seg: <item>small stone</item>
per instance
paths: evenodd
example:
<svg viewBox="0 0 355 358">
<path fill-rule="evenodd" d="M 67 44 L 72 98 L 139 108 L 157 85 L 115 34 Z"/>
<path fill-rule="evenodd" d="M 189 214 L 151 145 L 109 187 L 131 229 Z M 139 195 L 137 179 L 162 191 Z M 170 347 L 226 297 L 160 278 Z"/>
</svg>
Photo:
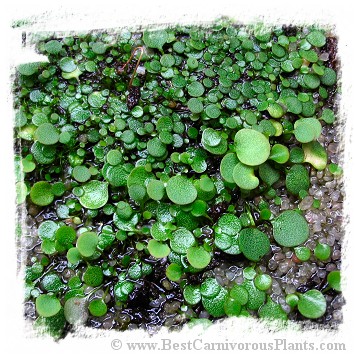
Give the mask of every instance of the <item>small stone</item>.
<svg viewBox="0 0 355 358">
<path fill-rule="evenodd" d="M 299 209 L 302 210 L 306 210 L 310 208 L 311 208 L 314 199 L 310 196 L 306 196 L 299 204 Z"/>
</svg>

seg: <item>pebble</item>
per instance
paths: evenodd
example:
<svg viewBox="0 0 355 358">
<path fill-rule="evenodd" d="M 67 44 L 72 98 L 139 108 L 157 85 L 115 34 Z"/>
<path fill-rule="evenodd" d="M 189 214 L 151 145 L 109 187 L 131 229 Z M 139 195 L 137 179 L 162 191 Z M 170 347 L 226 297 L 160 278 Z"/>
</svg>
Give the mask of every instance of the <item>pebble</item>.
<svg viewBox="0 0 355 358">
<path fill-rule="evenodd" d="M 311 207 L 313 203 L 313 199 L 314 201 L 313 197 L 309 196 L 307 196 L 300 202 L 299 207 L 299 209 L 302 210 L 306 210 L 310 208 L 311 208 Z"/>
<path fill-rule="evenodd" d="M 182 304 L 178 301 L 171 301 L 173 302 L 169 302 L 165 303 L 164 307 L 164 311 L 168 314 L 172 314 L 177 312 L 181 305 Z"/>
</svg>

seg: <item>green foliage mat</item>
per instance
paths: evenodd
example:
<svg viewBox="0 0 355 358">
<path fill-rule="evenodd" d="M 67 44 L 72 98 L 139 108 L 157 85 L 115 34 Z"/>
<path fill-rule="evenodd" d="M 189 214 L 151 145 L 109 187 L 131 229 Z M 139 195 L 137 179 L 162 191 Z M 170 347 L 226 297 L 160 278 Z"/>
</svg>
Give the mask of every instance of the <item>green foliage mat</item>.
<svg viewBox="0 0 355 358">
<path fill-rule="evenodd" d="M 190 26 L 135 33 L 126 30 L 115 34 L 97 33 L 37 40 L 37 52 L 48 56 L 49 62 L 24 64 L 18 67 L 15 83 L 16 192 L 18 205 L 24 205 L 43 218 L 37 233 L 41 251 L 32 252 L 26 272 L 26 299 L 36 303 L 37 323 L 56 337 L 62 336 L 66 324 L 85 324 L 87 319 L 130 308 L 144 283 L 158 277 L 170 280 L 175 293 L 184 299 L 183 308 L 201 306 L 213 317 L 258 315 L 262 318 L 285 320 L 287 315 L 280 305 L 270 299 L 271 276 L 258 270 L 258 262 L 270 258 L 270 244 L 295 248 L 296 255 L 306 260 L 311 256 L 302 250 L 309 237 L 308 225 L 300 210 L 287 211 L 274 218 L 268 202 L 281 203 L 273 186 L 285 179 L 288 193 L 302 199 L 309 189 L 309 164 L 322 171 L 328 164 L 326 151 L 318 141 L 323 127 L 335 122 L 335 115 L 328 101 L 336 90 L 337 75 L 332 61 L 321 55 L 328 51 L 326 31 L 314 27 L 298 28 L 276 27 L 268 31 L 260 26 L 248 27 L 219 22 L 208 28 Z M 251 270 L 245 272 L 243 283 L 227 289 L 212 278 L 202 280 L 202 274 L 216 266 L 215 254 L 222 251 L 231 261 L 243 258 Z M 313 290 L 308 293 L 290 296 L 287 300 L 306 317 L 314 319 L 324 315 L 326 304 L 321 292 Z M 54 264 L 58 259 L 73 274 L 66 280 Z M 317 259 L 329 259 L 329 247 L 317 246 Z M 257 196 L 266 198 L 259 205 L 251 207 L 247 202 Z M 328 280 L 338 291 L 340 278 L 336 274 Z M 235 207 L 237 197 L 245 198 L 244 208 Z M 338 174 L 342 170 L 332 163 L 331 171 Z"/>
</svg>

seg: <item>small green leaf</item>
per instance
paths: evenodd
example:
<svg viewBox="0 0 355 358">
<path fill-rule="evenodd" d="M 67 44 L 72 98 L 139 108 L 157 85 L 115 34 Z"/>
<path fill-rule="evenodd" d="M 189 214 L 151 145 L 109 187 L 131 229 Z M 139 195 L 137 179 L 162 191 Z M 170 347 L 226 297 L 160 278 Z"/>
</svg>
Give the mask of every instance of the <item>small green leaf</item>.
<svg viewBox="0 0 355 358">
<path fill-rule="evenodd" d="M 197 190 L 189 179 L 183 176 L 179 175 L 177 176 L 171 177 L 167 183 L 166 190 L 168 196 L 170 200 L 176 204 L 181 205 L 186 205 L 192 203 L 196 199 L 197 195 Z"/>
<path fill-rule="evenodd" d="M 310 44 L 316 47 L 322 47 L 324 46 L 326 42 L 326 38 L 324 34 L 320 31 L 318 30 L 314 30 L 308 34 L 306 38 Z"/>
<path fill-rule="evenodd" d="M 236 300 L 239 304 L 244 305 L 248 302 L 248 292 L 244 287 L 236 285 L 234 285 L 230 291 L 229 296 L 230 294 L 230 297 Z"/>
<path fill-rule="evenodd" d="M 298 309 L 301 314 L 306 318 L 315 319 L 320 317 L 324 315 L 326 311 L 326 302 L 325 298 L 321 292 L 315 289 L 312 289 L 301 295 L 298 304 Z"/>
<path fill-rule="evenodd" d="M 158 201 L 162 199 L 165 193 L 165 188 L 164 183 L 158 180 L 152 179 L 154 180 L 149 181 L 148 185 L 147 186 L 147 193 L 150 198 L 154 200 Z"/>
<path fill-rule="evenodd" d="M 248 228 L 241 230 L 239 240 L 240 249 L 246 258 L 252 261 L 258 261 L 265 255 L 269 252 L 270 248 L 270 243 L 267 235 L 259 230 L 254 228 Z"/>
<path fill-rule="evenodd" d="M 99 266 L 89 266 L 86 270 L 83 275 L 83 280 L 87 285 L 92 287 L 96 287 L 101 285 L 103 281 L 103 275 L 102 268 Z"/>
<path fill-rule="evenodd" d="M 89 308 L 90 314 L 94 316 L 95 317 L 99 317 L 104 316 L 107 312 L 107 306 L 103 300 L 101 299 L 95 299 L 91 301 L 88 308 Z"/>
<path fill-rule="evenodd" d="M 191 232 L 185 228 L 180 228 L 172 233 L 172 237 L 170 241 L 170 246 L 173 251 L 180 254 L 186 254 L 187 250 L 196 243 L 195 238 Z"/>
<path fill-rule="evenodd" d="M 274 302 L 273 303 L 272 299 L 268 296 L 267 301 L 264 305 L 259 308 L 258 313 L 259 317 L 263 319 L 272 320 L 281 320 L 285 321 L 287 320 L 287 316 L 286 312 L 282 309 L 281 305 Z"/>
<path fill-rule="evenodd" d="M 54 199 L 54 196 L 52 192 L 52 185 L 45 181 L 39 181 L 32 186 L 30 193 L 30 197 L 33 203 L 39 206 L 46 206 L 50 204 L 51 204 Z"/>
<path fill-rule="evenodd" d="M 278 143 L 272 146 L 269 158 L 270 159 L 280 164 L 284 164 L 285 163 L 289 160 L 289 155 L 290 157 L 289 151 L 287 147 L 281 144 Z"/>
<path fill-rule="evenodd" d="M 198 286 L 188 285 L 184 288 L 183 293 L 183 295 L 186 302 L 190 305 L 194 305 L 198 304 L 201 300 L 201 296 L 200 289 Z"/>
<path fill-rule="evenodd" d="M 49 123 L 43 123 L 36 130 L 34 135 L 37 140 L 41 143 L 45 145 L 51 145 L 57 143 L 59 139 L 59 133 L 55 126 L 53 124 Z"/>
<path fill-rule="evenodd" d="M 224 315 L 225 315 L 225 313 L 224 306 L 228 296 L 228 292 L 225 288 L 221 287 L 219 292 L 216 297 L 211 298 L 205 297 L 207 296 L 202 296 L 202 302 L 203 306 L 210 315 L 214 317 L 220 317 Z"/>
<path fill-rule="evenodd" d="M 318 141 L 311 141 L 313 142 L 306 143 L 302 145 L 302 147 L 304 154 L 304 162 L 310 163 L 315 169 L 320 170 L 324 170 L 326 167 L 328 159 L 327 151 L 325 149 Z"/>
<path fill-rule="evenodd" d="M 330 287 L 335 290 L 339 292 L 341 292 L 342 291 L 341 286 L 341 275 L 340 271 L 333 271 L 329 273 L 327 277 L 327 281 Z"/>
<path fill-rule="evenodd" d="M 146 46 L 151 48 L 155 48 L 161 50 L 164 45 L 168 40 L 168 33 L 164 30 L 159 30 L 155 31 L 145 31 L 143 34 L 143 40 Z"/>
<path fill-rule="evenodd" d="M 252 190 L 258 187 L 259 183 L 259 179 L 254 175 L 254 168 L 250 166 L 248 166 L 240 162 L 234 167 L 233 172 L 233 178 L 235 182 L 241 189 L 248 190 Z"/>
<path fill-rule="evenodd" d="M 211 298 L 216 297 L 219 293 L 221 289 L 221 286 L 220 286 L 215 278 L 208 278 L 201 284 L 201 288 L 200 291 L 202 296 L 207 298 Z"/>
<path fill-rule="evenodd" d="M 259 165 L 266 161 L 270 154 L 270 145 L 268 139 L 261 133 L 255 130 L 251 129 L 240 129 L 235 136 L 235 145 L 236 153 L 238 158 L 242 163 L 246 165 L 253 166 Z"/>
<path fill-rule="evenodd" d="M 308 239 L 309 235 L 309 228 L 307 222 L 302 215 L 295 211 L 291 210 L 283 211 L 278 217 L 276 217 L 272 223 L 273 227 L 273 234 L 276 241 L 279 245 L 287 247 L 292 247 L 300 245 L 304 243 Z"/>
<path fill-rule="evenodd" d="M 238 161 L 237 157 L 235 153 L 227 153 L 222 159 L 220 166 L 220 171 L 221 175 L 226 182 L 231 183 L 235 183 L 233 176 L 233 172 L 234 168 L 238 162 Z"/>
<path fill-rule="evenodd" d="M 99 240 L 97 234 L 93 232 L 88 231 L 81 234 L 78 239 L 76 245 L 79 252 L 83 257 L 91 257 L 94 253 L 96 249 Z"/>
<path fill-rule="evenodd" d="M 59 66 L 63 72 L 65 72 L 69 73 L 74 71 L 77 67 L 77 66 L 72 58 L 67 57 L 63 57 L 59 62 Z"/>
<path fill-rule="evenodd" d="M 299 164 L 294 164 L 290 169 L 286 175 L 286 187 L 288 191 L 295 195 L 298 195 L 300 191 L 308 191 L 310 184 L 309 175 L 307 170 L 303 165 Z"/>
<path fill-rule="evenodd" d="M 170 249 L 168 245 L 157 241 L 155 239 L 151 239 L 150 241 L 149 239 L 148 245 L 147 247 L 150 254 L 152 256 L 156 258 L 163 258 L 168 256 L 170 252 Z"/>
<path fill-rule="evenodd" d="M 217 225 L 220 227 L 222 232 L 228 235 L 229 235 L 233 236 L 238 234 L 242 227 L 240 220 L 234 215 L 232 214 L 223 214 L 218 220 Z"/>
<path fill-rule="evenodd" d="M 103 207 L 107 203 L 108 199 L 108 185 L 106 182 L 102 182 L 97 180 L 92 180 L 82 186 L 84 193 L 79 199 L 80 204 L 84 207 L 88 209 L 97 209 Z"/>
<path fill-rule="evenodd" d="M 175 263 L 171 263 L 167 268 L 166 271 L 166 275 L 168 279 L 172 281 L 177 282 L 179 281 L 183 273 L 182 268 L 179 264 Z"/>
<path fill-rule="evenodd" d="M 57 40 L 51 40 L 47 42 L 46 42 L 44 46 L 46 52 L 50 53 L 48 54 L 56 55 L 61 52 L 62 48 L 62 43 Z"/>
<path fill-rule="evenodd" d="M 60 311 L 61 307 L 60 301 L 54 296 L 49 294 L 40 294 L 36 299 L 36 310 L 40 316 L 45 317 L 50 317 L 55 315 Z"/>
<path fill-rule="evenodd" d="M 201 246 L 197 247 L 192 247 L 188 248 L 187 253 L 187 259 L 188 261 L 191 265 L 192 266 L 197 269 L 202 269 L 208 266 L 211 260 L 211 256 L 209 252 L 208 252 Z"/>
</svg>

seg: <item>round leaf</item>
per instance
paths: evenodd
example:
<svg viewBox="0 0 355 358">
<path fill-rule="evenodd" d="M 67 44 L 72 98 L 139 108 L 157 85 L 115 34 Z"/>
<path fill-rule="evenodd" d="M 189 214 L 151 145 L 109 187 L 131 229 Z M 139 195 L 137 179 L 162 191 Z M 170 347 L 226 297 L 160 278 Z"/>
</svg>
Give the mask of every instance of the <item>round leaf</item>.
<svg viewBox="0 0 355 358">
<path fill-rule="evenodd" d="M 52 187 L 48 182 L 44 181 L 39 181 L 32 186 L 30 193 L 30 197 L 33 203 L 39 206 L 46 206 L 50 204 L 51 204 L 54 199 L 54 195 L 52 192 Z"/>
<path fill-rule="evenodd" d="M 55 315 L 60 311 L 61 307 L 60 301 L 54 296 L 53 295 L 45 294 L 40 294 L 36 299 L 36 310 L 40 316 L 45 317 L 50 317 Z"/>
<path fill-rule="evenodd" d="M 97 234 L 93 232 L 88 231 L 81 234 L 78 239 L 76 245 L 79 252 L 83 257 L 91 257 L 94 253 L 96 249 L 99 240 Z"/>
<path fill-rule="evenodd" d="M 259 230 L 254 228 L 247 228 L 240 231 L 239 241 L 240 249 L 245 257 L 252 261 L 258 261 L 265 255 L 269 252 L 270 248 L 270 243 L 267 235 Z"/>
<path fill-rule="evenodd" d="M 197 191 L 195 187 L 187 177 L 181 176 L 175 176 L 171 178 L 167 181 L 166 191 L 168 196 L 170 200 L 176 204 L 181 205 L 186 205 L 192 203 L 197 197 Z"/>
<path fill-rule="evenodd" d="M 157 241 L 154 239 L 150 239 L 147 246 L 150 255 L 156 258 L 163 258 L 168 256 L 170 252 L 170 249 L 168 245 Z"/>
<path fill-rule="evenodd" d="M 88 209 L 97 209 L 103 206 L 107 203 L 108 199 L 108 185 L 106 182 L 102 182 L 97 180 L 93 180 L 81 186 L 84 192 L 83 195 L 79 197 L 80 204 L 84 207 Z"/>
<path fill-rule="evenodd" d="M 287 247 L 291 247 L 298 246 L 302 244 L 308 239 L 309 235 L 309 228 L 307 222 L 303 216 L 295 211 L 290 210 L 282 212 L 272 223 L 273 227 L 273 234 L 276 241 L 279 245 Z"/>
<path fill-rule="evenodd" d="M 187 250 L 192 246 L 195 244 L 195 238 L 191 232 L 185 228 L 180 228 L 172 233 L 172 237 L 170 241 L 170 245 L 172 250 L 177 253 L 182 254 L 186 254 Z"/>
<path fill-rule="evenodd" d="M 211 260 L 211 256 L 209 252 L 208 252 L 201 246 L 199 247 L 190 247 L 187 251 L 187 259 L 188 261 L 191 265 L 192 266 L 197 269 L 202 269 L 208 266 Z"/>
<path fill-rule="evenodd" d="M 324 315 L 326 311 L 326 302 L 325 298 L 321 292 L 315 289 L 312 289 L 301 295 L 298 304 L 298 309 L 301 314 L 306 318 L 315 319 L 320 317 Z"/>
<path fill-rule="evenodd" d="M 259 165 L 266 161 L 270 154 L 270 145 L 268 139 L 261 133 L 255 130 L 251 129 L 241 129 L 236 133 L 235 138 L 235 147 L 238 158 L 242 163 L 250 166 L 254 166 Z"/>
</svg>

